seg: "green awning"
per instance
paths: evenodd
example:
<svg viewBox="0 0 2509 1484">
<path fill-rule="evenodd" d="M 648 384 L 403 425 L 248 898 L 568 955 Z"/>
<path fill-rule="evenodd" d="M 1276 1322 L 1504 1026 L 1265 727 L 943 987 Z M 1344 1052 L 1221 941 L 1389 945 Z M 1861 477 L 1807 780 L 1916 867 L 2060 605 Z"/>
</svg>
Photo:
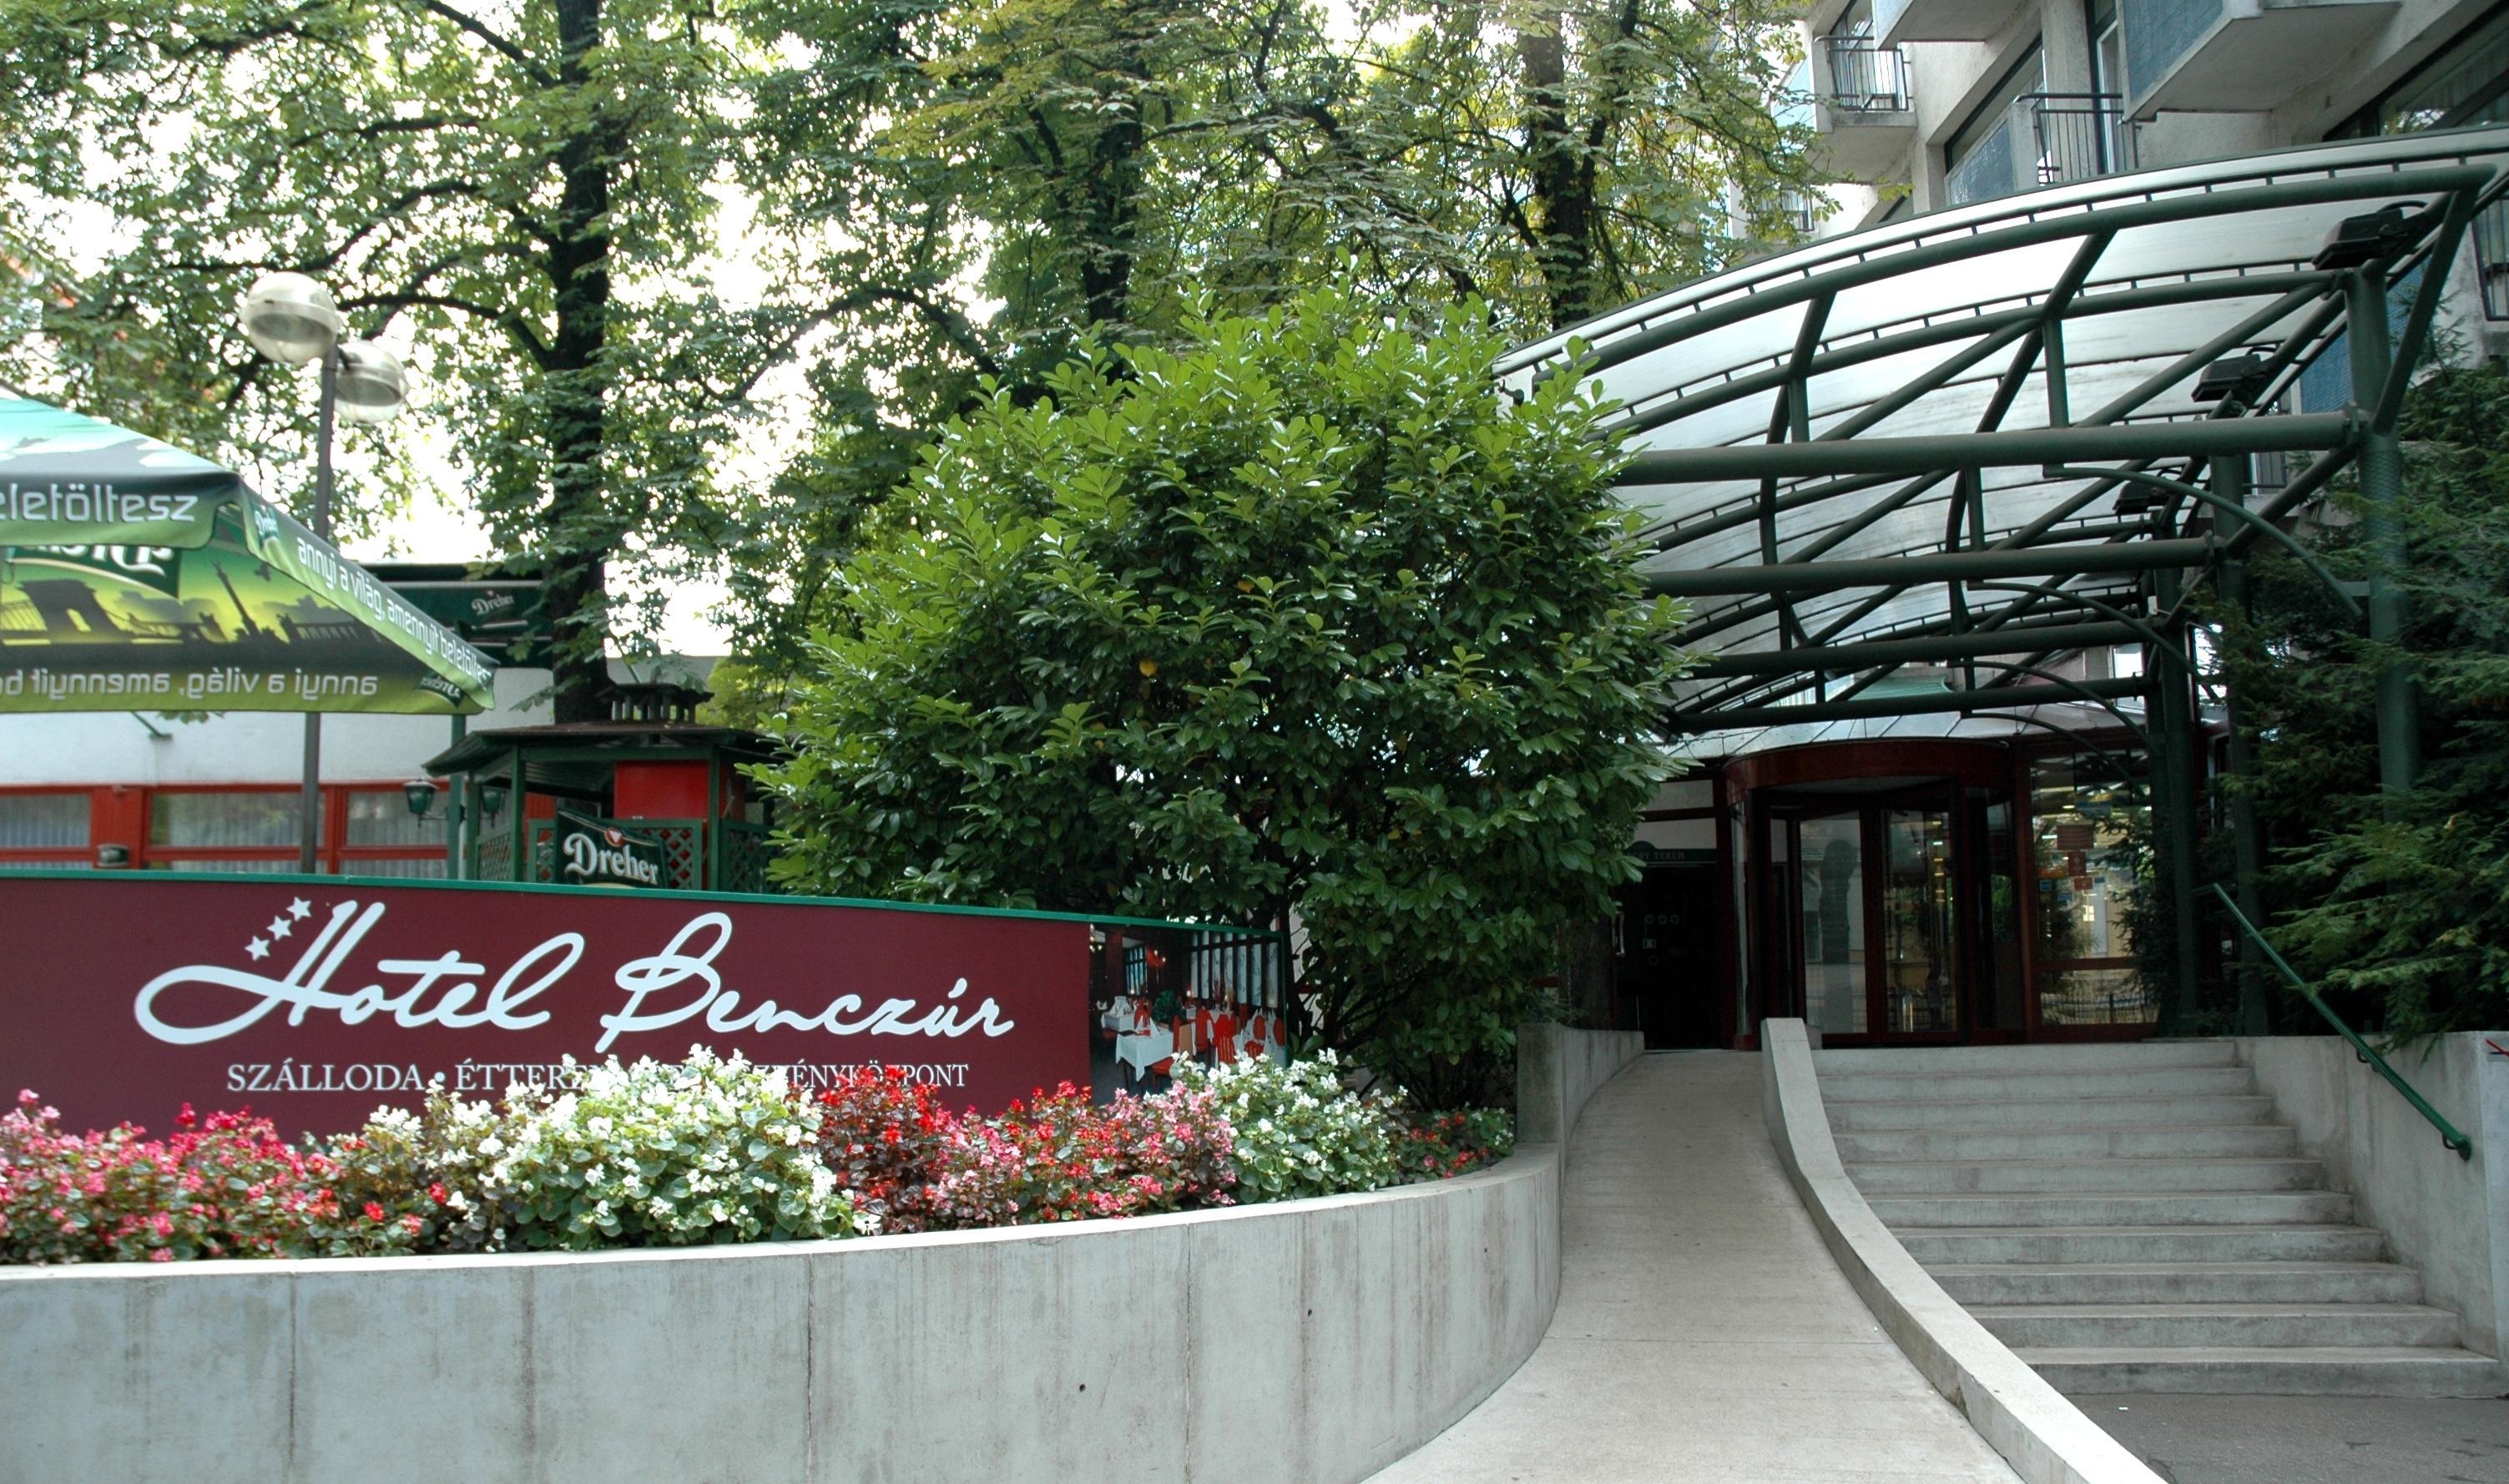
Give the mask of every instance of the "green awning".
<svg viewBox="0 0 2509 1484">
<path fill-rule="evenodd" d="M 477 713 L 491 705 L 491 666 L 485 657 L 216 464 L 119 427 L 27 399 L 0 396 L 0 714 L 123 710 L 347 712 L 446 715 Z"/>
</svg>

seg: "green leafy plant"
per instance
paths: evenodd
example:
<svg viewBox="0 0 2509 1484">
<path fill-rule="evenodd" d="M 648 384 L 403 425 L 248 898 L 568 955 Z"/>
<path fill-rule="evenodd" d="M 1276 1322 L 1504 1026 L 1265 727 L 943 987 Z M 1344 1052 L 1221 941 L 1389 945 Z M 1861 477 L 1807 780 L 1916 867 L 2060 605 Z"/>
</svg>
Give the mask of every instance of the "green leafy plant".
<svg viewBox="0 0 2509 1484">
<path fill-rule="evenodd" d="M 2267 888 L 2271 938 L 2302 972 L 2333 993 L 2350 1018 L 2398 1036 L 2498 1026 L 2509 1014 L 2509 373 L 2491 367 L 2440 369 L 2411 390 L 2399 428 L 2407 449 L 2403 497 L 2395 510 L 2402 557 L 2375 543 L 2357 489 L 2336 495 L 2343 518 L 2310 528 L 2307 539 L 2340 578 L 2388 580 L 2406 593 L 2411 623 L 2398 643 L 2381 646 L 2297 562 L 2269 551 L 2253 563 L 2253 607 L 2220 602 L 2222 671 L 2242 699 L 2261 763 L 2249 790 L 2276 854 Z M 2390 663 L 2405 665 L 2416 685 L 2422 768 L 2414 789 L 2393 797 L 2380 791 L 2376 719 L 2378 671 Z"/>
<path fill-rule="evenodd" d="M 1679 657 L 1667 648 L 1679 610 L 1641 592 L 1629 521 L 1609 492 L 1618 458 L 1593 402 L 1566 376 L 1510 394 L 1488 373 L 1500 345 L 1469 309 L 1410 335 L 1347 289 L 1326 289 L 1266 316 L 1197 323 L 1182 350 L 1092 351 L 1055 375 L 1044 402 L 995 394 L 951 430 L 917 477 L 929 530 L 854 567 L 843 620 L 817 640 L 820 674 L 801 686 L 784 720 L 796 756 L 760 776 L 785 800 L 778 878 L 808 891 L 1302 925 L 1300 995 L 1317 1010 L 1316 1034 L 1389 1076 L 1453 1103 L 1497 1077 L 1565 925 L 1608 914 L 1612 888 L 1635 874 L 1628 848 L 1638 809 L 1670 767 L 1656 734 Z"/>
</svg>

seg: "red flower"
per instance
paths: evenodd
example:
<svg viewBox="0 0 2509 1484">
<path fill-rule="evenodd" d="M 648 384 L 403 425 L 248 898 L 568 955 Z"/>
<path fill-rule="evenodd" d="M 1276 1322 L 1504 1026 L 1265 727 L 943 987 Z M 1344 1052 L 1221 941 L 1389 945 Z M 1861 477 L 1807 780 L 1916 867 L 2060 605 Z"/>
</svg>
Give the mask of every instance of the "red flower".
<svg viewBox="0 0 2509 1484">
<path fill-rule="evenodd" d="M 386 1211 L 380 1204 L 370 1201 L 363 1205 L 363 1212 L 370 1221 L 380 1222 L 386 1219 Z"/>
<path fill-rule="evenodd" d="M 447 1189 L 439 1182 L 430 1183 L 428 1193 L 432 1203 L 439 1206 L 445 1205 L 449 1199 Z"/>
</svg>

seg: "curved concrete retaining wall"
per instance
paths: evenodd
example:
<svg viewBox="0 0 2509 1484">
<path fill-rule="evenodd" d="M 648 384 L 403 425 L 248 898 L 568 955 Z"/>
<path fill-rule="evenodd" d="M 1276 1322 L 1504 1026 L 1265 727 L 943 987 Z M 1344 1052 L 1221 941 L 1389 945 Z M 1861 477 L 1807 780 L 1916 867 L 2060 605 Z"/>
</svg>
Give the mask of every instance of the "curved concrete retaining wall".
<svg viewBox="0 0 2509 1484">
<path fill-rule="evenodd" d="M 675 1251 L 19 1269 L 0 1272 L 0 1340 L 10 1362 L 0 1392 L 0 1479 L 94 1484 L 444 1481 L 891 1481 L 1126 1480 L 1339 1483 L 1363 1478 L 1450 1425 L 1515 1371 L 1546 1330 L 1558 1294 L 1560 1148 L 1533 1142 L 1494 1169 L 1450 1182 L 1279 1206 L 1044 1228 Z M 1567 1032 L 1527 1038 L 1565 1119 L 1636 1047 Z"/>
<path fill-rule="evenodd" d="M 1933 1387 L 1960 1409 L 2027 1484 L 2160 1484 L 2158 1476 L 2093 1423 L 1969 1316 L 1910 1255 L 1869 1207 L 1841 1166 L 1819 1091 L 1806 1028 L 1801 1020 L 1774 1020 L 1763 1022 L 1765 1113 L 1779 1158 L 1831 1252 L 1871 1312 Z"/>
</svg>

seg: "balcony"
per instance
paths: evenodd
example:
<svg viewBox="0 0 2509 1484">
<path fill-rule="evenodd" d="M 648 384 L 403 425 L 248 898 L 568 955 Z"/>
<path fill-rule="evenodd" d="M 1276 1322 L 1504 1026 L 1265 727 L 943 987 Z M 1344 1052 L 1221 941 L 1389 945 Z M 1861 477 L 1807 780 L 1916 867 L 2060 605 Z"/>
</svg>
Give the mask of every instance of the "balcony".
<svg viewBox="0 0 2509 1484">
<path fill-rule="evenodd" d="M 1912 42 L 1984 41 L 2003 34 L 2026 10 L 2022 0 L 1898 0 L 1895 5 L 1876 0 L 1877 33 L 1884 43 L 1894 46 Z M 2035 18 L 2038 8 L 2032 4 L 2026 8 Z"/>
<path fill-rule="evenodd" d="M 1916 144 L 1916 130 L 1907 59 L 1898 47 L 1885 45 L 1868 36 L 1832 34 L 1820 38 L 1814 55 L 1815 124 L 1829 147 L 1832 162 L 1846 179 L 1862 181 L 1900 178 Z"/>
<path fill-rule="evenodd" d="M 2089 179 L 2137 167 L 2136 139 L 2117 94 L 2029 93 L 2016 97 L 2004 119 L 1946 176 L 1947 198 L 1952 204 L 1987 200 L 2060 183 Z"/>
<path fill-rule="evenodd" d="M 2160 111 L 2247 112 L 2278 108 L 2315 80 L 2359 56 L 2361 48 L 2384 26 L 2399 8 L 2395 0 L 2119 0 L 2129 118 L 2146 122 Z"/>
</svg>

